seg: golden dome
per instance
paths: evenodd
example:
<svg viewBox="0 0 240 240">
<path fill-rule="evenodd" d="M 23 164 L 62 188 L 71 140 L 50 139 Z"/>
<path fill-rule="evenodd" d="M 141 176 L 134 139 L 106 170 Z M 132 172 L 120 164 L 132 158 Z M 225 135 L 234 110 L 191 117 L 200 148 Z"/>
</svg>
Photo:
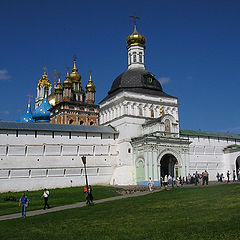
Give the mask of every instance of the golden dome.
<svg viewBox="0 0 240 240">
<path fill-rule="evenodd" d="M 55 87 L 55 92 L 58 93 L 63 91 L 63 88 L 61 84 L 60 77 L 57 84 Z"/>
<path fill-rule="evenodd" d="M 91 75 L 91 71 L 90 73 L 90 77 L 87 85 L 86 86 L 86 91 L 89 92 L 95 92 L 95 86 L 92 81 Z"/>
<path fill-rule="evenodd" d="M 126 41 L 128 45 L 128 46 L 141 45 L 145 47 L 145 44 L 146 40 L 144 36 L 138 33 L 137 28 L 136 30 L 136 25 L 134 25 L 134 30 L 132 34 L 127 37 Z"/>
<path fill-rule="evenodd" d="M 46 72 L 44 72 L 41 79 L 39 81 L 38 86 L 43 86 L 41 87 L 46 86 L 50 87 L 51 85 L 51 83 L 49 83 L 49 80 L 47 75 Z"/>
<path fill-rule="evenodd" d="M 79 73 L 78 74 L 78 70 L 76 66 L 76 58 L 74 58 L 74 65 L 72 71 L 72 73 L 70 75 L 70 80 L 73 82 L 77 82 L 81 81 L 81 77 Z"/>
<path fill-rule="evenodd" d="M 63 87 L 66 88 L 71 88 L 72 86 L 72 80 L 71 82 L 69 74 L 67 71 L 67 75 L 65 81 L 63 83 Z"/>
</svg>

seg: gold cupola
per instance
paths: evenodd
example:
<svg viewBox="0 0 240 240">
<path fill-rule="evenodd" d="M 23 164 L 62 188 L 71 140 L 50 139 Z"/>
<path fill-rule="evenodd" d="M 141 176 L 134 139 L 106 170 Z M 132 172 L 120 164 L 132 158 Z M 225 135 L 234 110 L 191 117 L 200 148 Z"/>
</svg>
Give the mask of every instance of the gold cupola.
<svg viewBox="0 0 240 240">
<path fill-rule="evenodd" d="M 81 81 L 81 77 L 79 73 L 78 72 L 78 68 L 76 66 L 76 57 L 74 57 L 74 65 L 72 71 L 72 73 L 70 75 L 70 80 L 73 82 L 80 82 Z"/>
<path fill-rule="evenodd" d="M 39 81 L 38 86 L 42 86 L 41 87 L 45 86 L 50 87 L 51 85 L 51 83 L 50 83 L 47 75 L 45 71 L 44 72 L 41 79 Z"/>
<path fill-rule="evenodd" d="M 63 90 L 63 86 L 62 88 L 60 77 L 57 84 L 55 87 L 55 93 L 59 93 L 60 91 L 60 94 Z"/>
<path fill-rule="evenodd" d="M 86 92 L 97 92 L 95 90 L 95 86 L 92 81 L 91 72 L 90 70 L 90 75 L 88 83 L 86 86 Z"/>
<path fill-rule="evenodd" d="M 67 72 L 66 78 L 64 82 L 63 83 L 63 87 L 66 88 L 71 88 L 72 86 L 72 82 L 69 75 L 69 72 Z"/>
<path fill-rule="evenodd" d="M 145 44 L 146 40 L 144 36 L 142 34 L 138 33 L 138 32 L 136 28 L 136 24 L 134 24 L 134 30 L 132 34 L 127 37 L 126 41 L 129 47 L 130 46 L 140 45 L 143 46 L 145 49 Z"/>
</svg>

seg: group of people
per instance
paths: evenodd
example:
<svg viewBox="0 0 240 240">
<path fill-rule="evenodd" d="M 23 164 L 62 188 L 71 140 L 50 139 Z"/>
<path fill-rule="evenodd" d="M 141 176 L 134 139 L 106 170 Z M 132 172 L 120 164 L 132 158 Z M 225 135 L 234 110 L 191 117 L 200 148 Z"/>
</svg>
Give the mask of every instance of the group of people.
<svg viewBox="0 0 240 240">
<path fill-rule="evenodd" d="M 236 170 L 238 171 L 237 172 L 234 170 L 233 169 L 232 176 L 232 180 L 233 182 L 238 181 L 240 181 L 240 168 Z M 223 182 L 224 177 L 225 178 L 223 173 L 219 174 L 219 171 L 216 176 L 218 182 Z M 227 182 L 228 183 L 230 182 L 230 178 L 231 174 L 229 170 L 228 170 L 226 174 Z"/>
<path fill-rule="evenodd" d="M 206 170 L 200 174 L 197 171 L 193 174 L 191 175 L 189 172 L 188 176 L 184 177 L 178 176 L 177 178 L 173 177 L 170 175 L 167 176 L 166 174 L 164 178 L 162 176 L 160 179 L 160 185 L 161 187 L 168 186 L 178 186 L 186 184 L 193 184 L 198 185 L 198 183 L 201 183 L 203 185 L 208 185 L 209 177 L 209 175 L 207 171 Z"/>
<path fill-rule="evenodd" d="M 170 175 L 165 175 L 164 177 L 160 177 L 160 187 L 172 186 L 178 186 L 186 184 L 193 184 L 197 186 L 199 184 L 204 185 L 208 185 L 209 179 L 209 174 L 206 169 L 204 172 L 200 173 L 197 172 L 197 171 L 191 175 L 190 173 L 185 177 L 178 176 L 177 178 L 173 177 Z M 234 169 L 231 175 L 230 171 L 227 171 L 226 176 L 227 183 L 230 182 L 230 177 L 232 174 L 232 180 L 233 182 L 238 181 L 240 181 L 240 167 L 237 171 L 237 173 Z M 216 176 L 218 182 L 223 182 L 224 177 L 223 173 L 219 174 L 218 172 Z M 152 191 L 153 187 L 153 182 L 150 176 L 148 183 L 149 190 Z"/>
<path fill-rule="evenodd" d="M 26 216 L 26 209 L 28 206 L 29 202 L 28 198 L 25 194 L 23 191 L 21 198 L 20 196 L 19 205 L 21 207 L 22 217 L 25 218 Z M 84 187 L 84 192 L 86 200 L 86 204 L 88 205 L 93 204 L 93 200 L 92 189 L 91 185 L 89 185 Z M 49 195 L 50 195 L 49 191 L 45 188 L 43 193 L 41 197 L 42 198 L 44 199 L 44 205 L 43 209 L 45 210 L 47 208 L 49 209 L 50 207 L 48 203 Z"/>
<path fill-rule="evenodd" d="M 25 218 L 26 216 L 26 209 L 28 206 L 29 201 L 27 196 L 26 196 L 24 192 L 23 191 L 21 198 L 20 196 L 19 205 L 21 207 L 22 217 Z M 49 191 L 45 188 L 42 196 L 40 197 L 43 198 L 44 198 L 44 207 L 43 209 L 45 210 L 47 206 L 48 210 L 50 207 L 48 203 L 49 193 Z"/>
</svg>

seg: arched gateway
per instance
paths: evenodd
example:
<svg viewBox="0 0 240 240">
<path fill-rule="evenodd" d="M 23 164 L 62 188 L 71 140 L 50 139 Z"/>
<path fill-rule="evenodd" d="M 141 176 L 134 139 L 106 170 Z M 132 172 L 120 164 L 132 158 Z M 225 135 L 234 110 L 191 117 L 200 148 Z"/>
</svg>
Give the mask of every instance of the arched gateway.
<svg viewBox="0 0 240 240">
<path fill-rule="evenodd" d="M 238 171 L 240 167 L 240 156 L 238 156 L 236 160 L 236 173 L 238 176 L 239 171 Z"/>
<path fill-rule="evenodd" d="M 178 175 L 178 162 L 175 156 L 171 154 L 166 154 L 161 158 L 160 163 L 160 176 L 164 178 L 166 174 L 167 176 L 169 175 L 176 178 Z"/>
</svg>

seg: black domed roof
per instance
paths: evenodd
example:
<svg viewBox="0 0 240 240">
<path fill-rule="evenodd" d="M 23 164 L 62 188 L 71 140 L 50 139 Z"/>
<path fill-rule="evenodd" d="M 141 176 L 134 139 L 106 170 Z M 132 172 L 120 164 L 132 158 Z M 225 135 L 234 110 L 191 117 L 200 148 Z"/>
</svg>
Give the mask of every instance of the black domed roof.
<svg viewBox="0 0 240 240">
<path fill-rule="evenodd" d="M 157 79 L 155 78 L 153 74 L 149 72 L 144 69 L 139 68 L 137 69 L 130 69 L 121 74 L 115 79 L 109 92 L 109 94 L 113 93 L 119 89 L 126 89 L 135 88 L 156 90 L 161 92 L 163 91 L 161 85 Z"/>
<path fill-rule="evenodd" d="M 162 87 L 158 80 L 155 78 L 153 74 L 142 68 L 137 68 L 135 69 L 129 69 L 121 74 L 115 79 L 109 92 L 108 91 L 108 96 L 107 96 L 101 101 L 99 102 L 101 103 L 119 93 L 120 92 L 124 91 L 128 91 L 141 94 L 153 96 L 162 96 L 172 98 L 176 98 L 174 97 L 169 95 L 164 92 L 163 91 Z"/>
</svg>

